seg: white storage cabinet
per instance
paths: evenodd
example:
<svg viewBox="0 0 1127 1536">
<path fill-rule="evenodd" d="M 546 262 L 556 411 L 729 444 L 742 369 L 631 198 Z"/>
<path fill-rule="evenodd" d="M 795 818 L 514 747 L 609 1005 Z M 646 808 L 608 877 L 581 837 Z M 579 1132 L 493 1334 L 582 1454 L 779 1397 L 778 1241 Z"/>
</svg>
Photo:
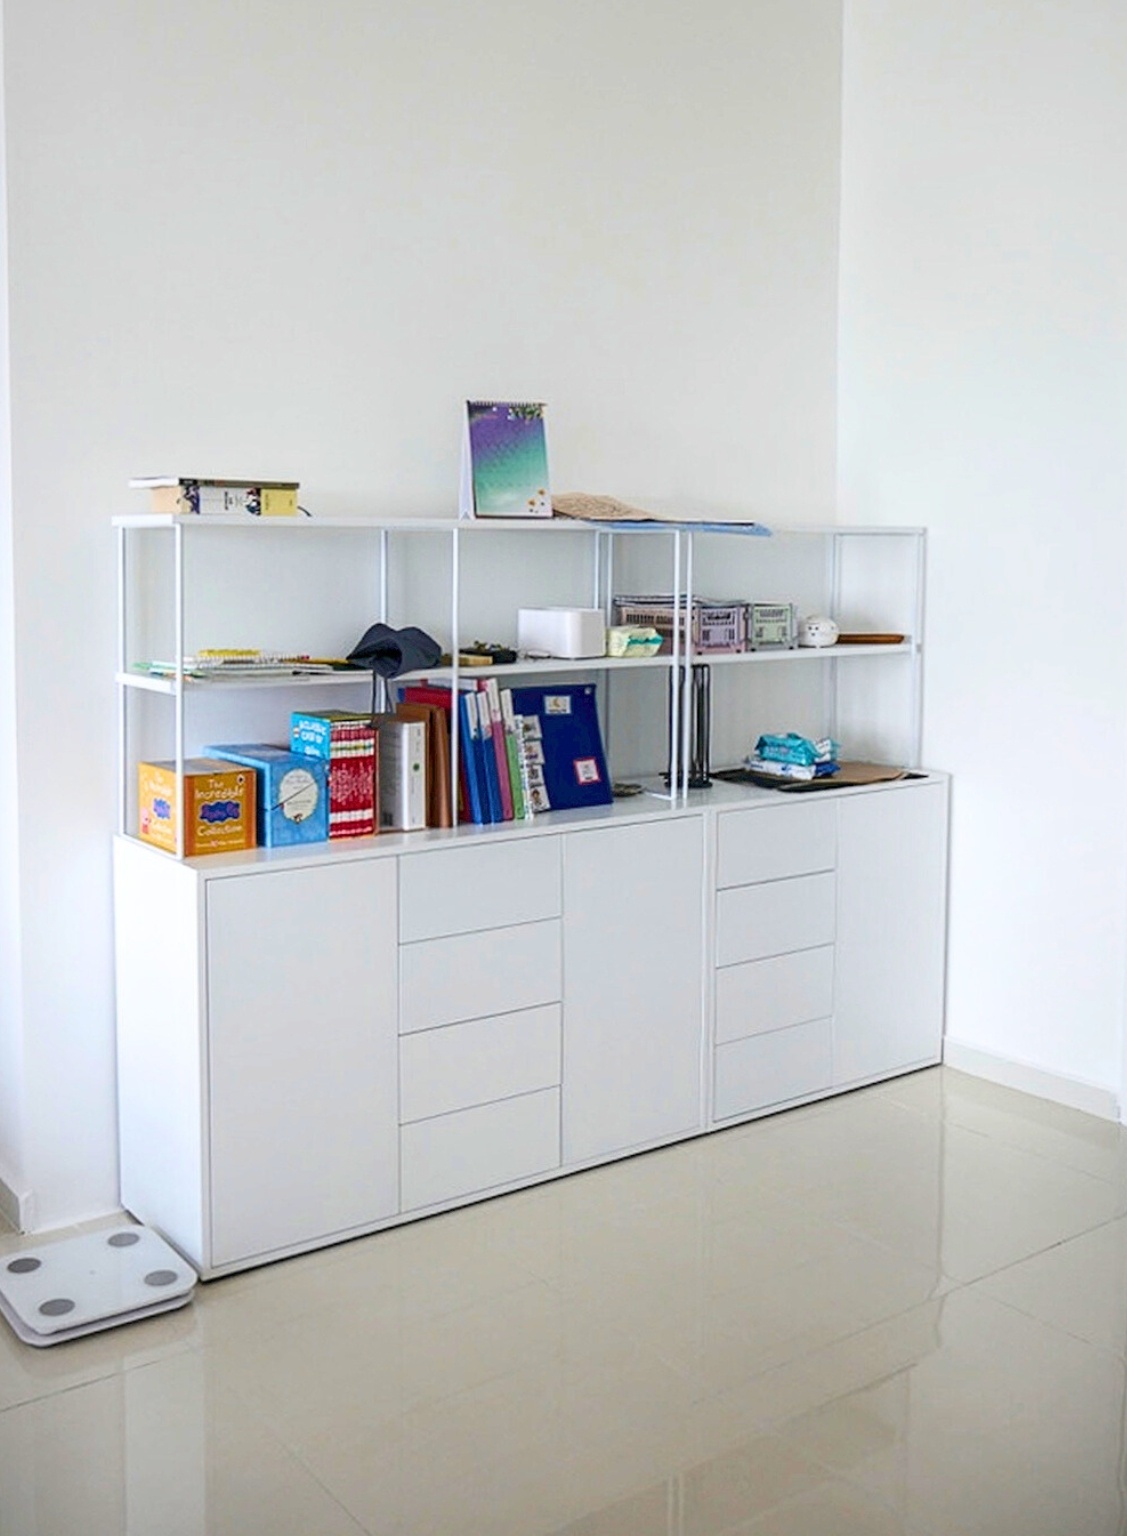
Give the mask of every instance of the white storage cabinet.
<svg viewBox="0 0 1127 1536">
<path fill-rule="evenodd" d="M 187 860 L 157 851 L 132 836 L 132 782 L 138 755 L 188 757 L 210 740 L 279 739 L 290 708 L 365 705 L 368 679 L 200 684 L 182 674 L 191 645 L 251 639 L 200 627 L 195 608 L 221 609 L 209 571 L 232 609 L 260 604 L 256 639 L 275 648 L 337 653 L 376 616 L 427 626 L 454 650 L 475 630 L 505 641 L 504 609 L 488 616 L 470 582 L 505 566 L 484 556 L 514 547 L 512 620 L 537 570 L 556 581 L 555 601 L 602 606 L 639 571 L 688 596 L 728 540 L 683 529 L 638 536 L 570 527 L 296 522 L 270 526 L 198 519 L 119 519 L 122 607 L 118 671 L 122 788 L 115 856 L 122 1204 L 174 1242 L 205 1276 L 221 1274 L 738 1121 L 940 1059 L 942 1029 L 947 780 L 933 772 L 872 788 L 791 795 L 724 784 L 688 790 L 685 739 L 674 739 L 672 785 L 656 776 L 670 750 L 661 717 L 687 657 L 514 664 L 500 677 L 597 674 L 613 773 L 650 774 L 646 796 L 493 828 L 462 827 Z M 896 644 L 714 658 L 730 699 L 768 730 L 799 724 L 846 734 L 854 753 L 918 760 L 923 554 L 919 530 L 830 530 L 729 543 L 754 572 L 744 590 L 758 600 L 797 596 L 855 626 L 905 630 Z M 274 581 L 270 562 L 317 549 L 324 564 L 338 537 L 348 578 L 315 615 L 299 614 L 300 582 Z M 136 530 L 149 545 L 170 539 L 171 622 L 127 543 Z M 134 672 L 130 659 L 156 650 L 144 627 L 156 612 L 178 675 L 159 681 Z M 410 563 L 416 539 L 448 553 L 446 603 L 427 610 L 432 561 Z M 229 569 L 221 553 L 249 552 L 261 582 Z M 396 608 L 396 571 L 410 589 L 410 610 Z M 283 613 L 266 620 L 273 588 L 286 595 Z M 372 550 L 372 578 L 364 581 L 360 547 Z"/>
</svg>

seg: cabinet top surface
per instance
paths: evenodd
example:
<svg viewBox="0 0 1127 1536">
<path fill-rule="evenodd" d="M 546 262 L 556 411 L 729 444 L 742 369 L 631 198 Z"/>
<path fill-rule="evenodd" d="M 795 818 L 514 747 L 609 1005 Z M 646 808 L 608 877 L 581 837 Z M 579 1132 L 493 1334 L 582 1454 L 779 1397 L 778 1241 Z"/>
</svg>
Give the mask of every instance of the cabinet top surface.
<svg viewBox="0 0 1127 1536">
<path fill-rule="evenodd" d="M 115 841 L 137 849 L 144 855 L 211 879 L 406 854 L 414 854 L 572 832 L 584 832 L 664 819 L 695 818 L 717 813 L 782 806 L 795 807 L 861 795 L 911 792 L 925 785 L 946 785 L 950 777 L 942 772 L 920 769 L 899 780 L 822 790 L 806 795 L 715 781 L 708 789 L 688 792 L 687 799 L 671 802 L 655 793 L 616 801 L 610 806 L 558 811 L 527 821 L 485 826 L 463 824 L 451 829 L 427 829 L 404 833 L 387 832 L 360 838 L 179 859 L 129 834 L 118 833 Z"/>
</svg>

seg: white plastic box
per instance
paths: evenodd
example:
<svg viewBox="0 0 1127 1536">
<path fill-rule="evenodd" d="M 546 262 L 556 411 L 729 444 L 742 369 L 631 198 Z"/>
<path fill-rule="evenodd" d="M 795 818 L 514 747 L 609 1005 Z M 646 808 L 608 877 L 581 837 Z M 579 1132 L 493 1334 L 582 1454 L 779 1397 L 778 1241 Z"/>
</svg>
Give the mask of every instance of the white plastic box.
<svg viewBox="0 0 1127 1536">
<path fill-rule="evenodd" d="M 597 657 L 606 655 L 606 626 L 603 611 L 596 609 L 554 607 L 518 609 L 517 645 L 520 651 L 570 659 Z"/>
</svg>

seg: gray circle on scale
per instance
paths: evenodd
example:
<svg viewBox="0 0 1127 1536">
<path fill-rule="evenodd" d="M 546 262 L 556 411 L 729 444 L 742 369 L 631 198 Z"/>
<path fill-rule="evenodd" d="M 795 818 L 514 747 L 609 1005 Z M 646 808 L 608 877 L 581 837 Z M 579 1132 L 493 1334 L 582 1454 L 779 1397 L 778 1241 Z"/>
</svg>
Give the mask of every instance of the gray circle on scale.
<svg viewBox="0 0 1127 1536">
<path fill-rule="evenodd" d="M 38 1311 L 45 1316 L 61 1316 L 75 1309 L 76 1304 L 72 1299 L 59 1297 L 50 1299 L 41 1304 Z"/>
<path fill-rule="evenodd" d="M 20 1274 L 33 1272 L 41 1267 L 41 1260 L 33 1257 L 24 1257 L 15 1259 L 7 1264 L 7 1270 L 12 1273 Z"/>
<path fill-rule="evenodd" d="M 132 1232 L 116 1232 L 107 1239 L 108 1245 L 117 1248 L 122 1248 L 134 1245 L 140 1241 L 140 1235 Z"/>
<path fill-rule="evenodd" d="M 178 1277 L 175 1271 L 164 1269 L 159 1269 L 150 1272 L 144 1276 L 145 1284 L 154 1287 L 162 1287 L 174 1283 Z"/>
</svg>

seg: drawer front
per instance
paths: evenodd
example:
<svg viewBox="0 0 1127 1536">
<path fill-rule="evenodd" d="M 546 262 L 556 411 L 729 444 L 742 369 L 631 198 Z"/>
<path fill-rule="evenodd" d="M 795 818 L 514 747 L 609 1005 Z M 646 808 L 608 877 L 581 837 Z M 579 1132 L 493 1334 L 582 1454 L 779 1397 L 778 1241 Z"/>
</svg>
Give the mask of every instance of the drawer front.
<svg viewBox="0 0 1127 1536">
<path fill-rule="evenodd" d="M 834 947 L 829 945 L 727 967 L 717 972 L 716 1019 L 716 1042 L 720 1044 L 830 1016 L 833 1011 Z"/>
<path fill-rule="evenodd" d="M 805 800 L 800 803 L 722 814 L 719 820 L 718 843 L 718 887 L 724 888 L 833 870 L 836 856 L 836 806 L 831 802 Z"/>
<path fill-rule="evenodd" d="M 453 848 L 431 853 L 403 855 L 400 859 L 400 942 L 405 943 L 558 917 L 561 912 L 560 838 L 548 835 L 485 846 Z"/>
<path fill-rule="evenodd" d="M 717 1046 L 715 1053 L 715 1082 L 714 1119 L 720 1120 L 816 1093 L 832 1085 L 832 1024 L 828 1018 Z"/>
<path fill-rule="evenodd" d="M 835 875 L 821 874 L 722 891 L 717 898 L 717 965 L 725 966 L 833 943 L 835 934 Z"/>
<path fill-rule="evenodd" d="M 400 1030 L 402 1034 L 557 1002 L 561 999 L 561 944 L 559 919 L 480 933 L 427 941 L 400 947 Z"/>
<path fill-rule="evenodd" d="M 407 1123 L 552 1087 L 560 1084 L 561 1044 L 560 1005 L 552 1005 L 408 1035 L 400 1041 L 400 1122 Z"/>
<path fill-rule="evenodd" d="M 406 1211 L 480 1192 L 557 1168 L 560 1163 L 560 1093 L 555 1088 L 402 1126 L 400 1133 L 402 1209 Z"/>
</svg>

